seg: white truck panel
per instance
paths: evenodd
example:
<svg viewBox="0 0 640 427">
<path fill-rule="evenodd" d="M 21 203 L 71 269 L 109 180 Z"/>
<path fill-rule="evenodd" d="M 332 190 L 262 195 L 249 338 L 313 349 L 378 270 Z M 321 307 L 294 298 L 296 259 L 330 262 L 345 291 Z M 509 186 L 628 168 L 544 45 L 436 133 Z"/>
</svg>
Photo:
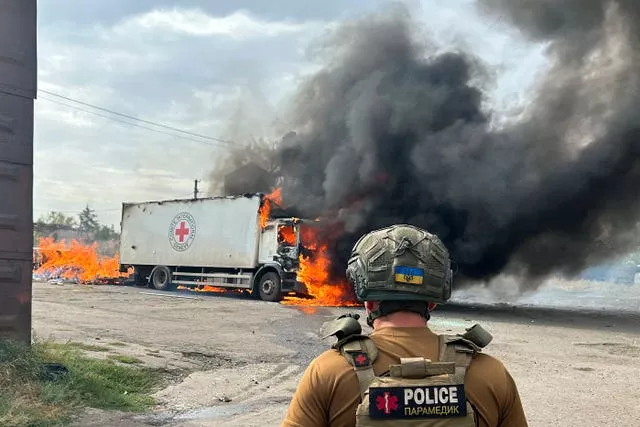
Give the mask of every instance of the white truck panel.
<svg viewBox="0 0 640 427">
<path fill-rule="evenodd" d="M 192 267 L 253 268 L 257 267 L 260 236 L 259 216 L 260 196 L 249 196 L 224 197 L 190 200 L 181 200 L 123 204 L 121 235 L 120 263 L 127 265 L 155 265 Z"/>
<path fill-rule="evenodd" d="M 260 243 L 259 258 L 259 262 L 265 264 L 273 261 L 273 256 L 277 254 L 278 247 L 277 236 L 277 226 L 266 227 L 262 232 L 262 238 Z"/>
</svg>

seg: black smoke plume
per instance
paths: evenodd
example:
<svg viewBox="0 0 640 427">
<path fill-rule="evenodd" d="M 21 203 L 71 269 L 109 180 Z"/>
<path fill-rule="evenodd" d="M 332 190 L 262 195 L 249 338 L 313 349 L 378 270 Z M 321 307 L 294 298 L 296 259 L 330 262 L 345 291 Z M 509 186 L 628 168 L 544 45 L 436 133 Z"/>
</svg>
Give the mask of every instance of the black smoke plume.
<svg viewBox="0 0 640 427">
<path fill-rule="evenodd" d="M 365 232 L 395 223 L 411 223 L 438 234 L 448 246 L 462 277 L 469 281 L 488 280 L 504 272 L 522 275 L 530 286 L 551 273 L 573 275 L 589 265 L 629 250 L 637 241 L 640 197 L 640 10 L 636 0 L 575 0 L 562 2 L 547 0 L 484 0 L 479 3 L 481 13 L 510 23 L 524 36 L 547 45 L 550 66 L 540 78 L 522 116 L 506 125 L 496 126 L 484 92 L 491 74 L 476 57 L 464 52 L 436 52 L 429 42 L 419 38 L 409 12 L 401 5 L 340 26 L 321 48 L 327 65 L 298 88 L 290 123 L 295 133 L 288 135 L 273 154 L 279 165 L 285 202 L 294 205 L 310 218 L 321 216 L 331 225 L 335 274 L 342 275 L 351 246 Z"/>
</svg>

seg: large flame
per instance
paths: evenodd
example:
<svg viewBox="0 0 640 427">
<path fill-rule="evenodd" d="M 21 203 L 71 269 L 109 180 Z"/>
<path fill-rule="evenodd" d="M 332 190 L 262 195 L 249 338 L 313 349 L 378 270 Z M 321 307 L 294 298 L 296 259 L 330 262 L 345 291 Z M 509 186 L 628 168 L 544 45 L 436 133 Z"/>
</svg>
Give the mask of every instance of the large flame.
<svg viewBox="0 0 640 427">
<path fill-rule="evenodd" d="M 318 306 L 353 306 L 358 305 L 354 298 L 346 281 L 330 281 L 330 273 L 331 261 L 327 253 L 328 243 L 322 243 L 317 229 L 310 227 L 301 227 L 301 239 L 306 252 L 299 256 L 300 267 L 297 276 L 297 280 L 305 284 L 308 293 L 311 298 L 285 297 L 281 303 L 291 305 Z M 263 229 L 267 225 L 273 206 L 283 206 L 282 188 L 276 188 L 269 194 L 264 196 L 259 212 L 260 224 Z M 278 232 L 278 240 L 282 243 L 295 244 L 296 238 L 294 228 L 287 226 L 280 226 Z"/>
<path fill-rule="evenodd" d="M 259 216 L 260 224 L 261 228 L 265 228 L 270 217 L 270 214 L 274 205 L 279 206 L 282 204 L 282 192 L 281 188 L 277 188 L 270 193 L 264 196 L 261 205 L 259 209 Z"/>
<path fill-rule="evenodd" d="M 72 280 L 76 280 L 81 283 L 97 282 L 101 279 L 110 279 L 126 277 L 129 273 L 120 273 L 118 255 L 111 257 L 100 256 L 97 251 L 97 242 L 87 246 L 76 240 L 72 240 L 68 243 L 64 241 L 56 241 L 52 238 L 48 237 L 39 240 L 38 254 L 42 262 L 34 272 L 35 274 L 50 277 Z"/>
<path fill-rule="evenodd" d="M 281 225 L 278 229 L 278 242 L 283 244 L 295 246 L 297 239 L 295 228 L 293 225 Z"/>
<path fill-rule="evenodd" d="M 297 275 L 297 279 L 304 284 L 311 299 L 292 297 L 285 298 L 282 302 L 283 304 L 294 305 L 329 306 L 356 306 L 360 304 L 352 298 L 348 282 L 333 281 L 329 280 L 330 260 L 326 254 L 327 245 L 323 245 L 320 249 L 316 250 L 312 258 L 300 255 L 300 268 Z"/>
<path fill-rule="evenodd" d="M 356 306 L 360 304 L 355 300 L 348 282 L 331 280 L 330 275 L 331 260 L 327 254 L 328 243 L 321 242 L 318 231 L 313 227 L 301 227 L 301 234 L 303 246 L 312 254 L 301 254 L 299 258 L 300 266 L 297 275 L 297 280 L 305 284 L 310 299 L 291 297 L 285 298 L 281 303 L 289 305 L 324 306 Z"/>
</svg>

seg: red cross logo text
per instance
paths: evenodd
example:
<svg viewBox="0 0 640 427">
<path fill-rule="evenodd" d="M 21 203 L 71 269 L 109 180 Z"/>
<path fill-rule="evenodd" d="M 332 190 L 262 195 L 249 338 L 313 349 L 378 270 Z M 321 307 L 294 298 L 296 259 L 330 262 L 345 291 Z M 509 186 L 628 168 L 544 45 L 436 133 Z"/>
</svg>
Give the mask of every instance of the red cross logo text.
<svg viewBox="0 0 640 427">
<path fill-rule="evenodd" d="M 184 242 L 186 236 L 188 236 L 190 232 L 190 230 L 187 226 L 185 221 L 181 221 L 180 224 L 179 228 L 175 228 L 175 235 L 178 236 L 179 242 L 182 243 Z"/>
</svg>

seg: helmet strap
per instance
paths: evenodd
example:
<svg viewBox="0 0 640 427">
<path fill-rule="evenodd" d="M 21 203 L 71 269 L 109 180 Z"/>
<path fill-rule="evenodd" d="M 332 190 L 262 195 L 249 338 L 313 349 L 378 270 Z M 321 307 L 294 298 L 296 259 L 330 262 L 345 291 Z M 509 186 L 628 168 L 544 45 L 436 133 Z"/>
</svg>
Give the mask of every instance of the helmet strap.
<svg viewBox="0 0 640 427">
<path fill-rule="evenodd" d="M 367 317 L 367 324 L 371 327 L 373 327 L 373 321 L 380 317 L 386 316 L 395 312 L 406 311 L 414 312 L 421 315 L 428 321 L 430 318 L 429 303 L 425 301 L 383 301 L 378 304 L 378 308 L 370 312 Z"/>
</svg>

